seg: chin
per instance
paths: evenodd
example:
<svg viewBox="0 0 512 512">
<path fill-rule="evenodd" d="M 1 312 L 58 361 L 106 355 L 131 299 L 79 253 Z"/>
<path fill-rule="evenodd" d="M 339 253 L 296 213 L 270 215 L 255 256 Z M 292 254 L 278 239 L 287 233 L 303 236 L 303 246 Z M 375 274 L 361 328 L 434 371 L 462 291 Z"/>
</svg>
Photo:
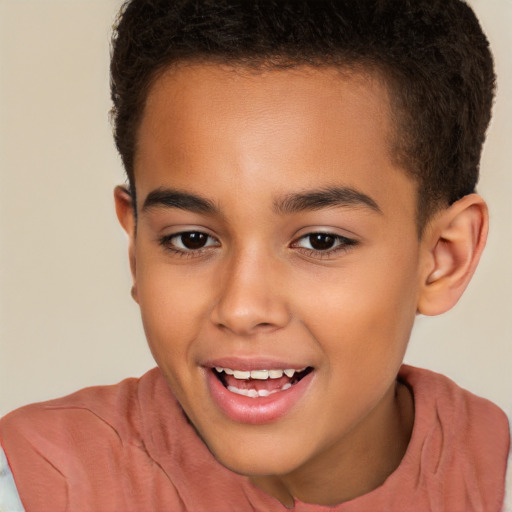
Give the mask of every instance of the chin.
<svg viewBox="0 0 512 512">
<path fill-rule="evenodd" d="M 285 475 L 292 472 L 302 465 L 303 461 L 296 454 L 302 454 L 302 449 L 289 447 L 287 450 L 277 449 L 278 441 L 274 442 L 269 446 L 262 446 L 262 443 L 255 441 L 252 443 L 238 444 L 238 446 L 243 446 L 243 449 L 233 449 L 227 445 L 225 445 L 219 449 L 208 447 L 216 459 L 225 467 L 237 474 L 249 477 L 274 476 Z"/>
</svg>

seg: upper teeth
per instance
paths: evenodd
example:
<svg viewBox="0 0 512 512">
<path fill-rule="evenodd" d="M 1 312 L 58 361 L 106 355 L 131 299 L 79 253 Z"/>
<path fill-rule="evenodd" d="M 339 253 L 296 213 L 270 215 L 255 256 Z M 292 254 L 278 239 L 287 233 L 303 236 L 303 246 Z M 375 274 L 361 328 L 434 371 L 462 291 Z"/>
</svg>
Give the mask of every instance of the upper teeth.
<svg viewBox="0 0 512 512">
<path fill-rule="evenodd" d="M 303 368 L 298 370 L 293 369 L 289 369 L 255 370 L 249 371 L 233 370 L 229 368 L 219 367 L 215 367 L 215 370 L 219 373 L 225 372 L 228 375 L 232 375 L 235 379 L 246 380 L 250 378 L 255 379 L 261 380 L 274 379 L 278 379 L 285 375 L 290 378 L 292 378 L 294 374 L 302 371 L 307 368 Z"/>
</svg>

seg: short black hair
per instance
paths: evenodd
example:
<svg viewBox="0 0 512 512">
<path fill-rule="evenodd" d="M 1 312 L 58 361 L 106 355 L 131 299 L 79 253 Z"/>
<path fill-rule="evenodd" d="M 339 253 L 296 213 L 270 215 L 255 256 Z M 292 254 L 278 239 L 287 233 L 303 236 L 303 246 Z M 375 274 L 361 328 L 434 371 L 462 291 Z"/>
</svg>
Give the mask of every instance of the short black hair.
<svg viewBox="0 0 512 512">
<path fill-rule="evenodd" d="M 432 213 L 474 191 L 478 180 L 480 156 L 491 113 L 495 87 L 493 61 L 488 42 L 473 11 L 465 2 L 458 0 L 127 0 L 121 8 L 112 38 L 111 77 L 112 116 L 115 140 L 127 174 L 134 204 L 135 199 L 134 158 L 137 146 L 137 133 L 150 87 L 162 71 L 182 62 L 212 62 L 257 68 L 284 68 L 305 65 L 320 67 L 360 68 L 383 75 L 389 89 L 396 127 L 395 154 L 402 167 L 415 178 L 418 187 L 417 220 L 420 232 Z"/>
</svg>

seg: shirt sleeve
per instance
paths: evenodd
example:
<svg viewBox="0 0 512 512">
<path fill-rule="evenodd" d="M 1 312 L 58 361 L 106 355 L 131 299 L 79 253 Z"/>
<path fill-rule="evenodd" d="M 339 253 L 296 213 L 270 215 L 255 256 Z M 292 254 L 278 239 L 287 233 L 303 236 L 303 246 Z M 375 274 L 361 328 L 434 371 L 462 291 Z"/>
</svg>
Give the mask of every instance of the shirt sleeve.
<svg viewBox="0 0 512 512">
<path fill-rule="evenodd" d="M 0 512 L 25 512 L 19 496 L 11 470 L 4 452 L 0 445 Z"/>
</svg>

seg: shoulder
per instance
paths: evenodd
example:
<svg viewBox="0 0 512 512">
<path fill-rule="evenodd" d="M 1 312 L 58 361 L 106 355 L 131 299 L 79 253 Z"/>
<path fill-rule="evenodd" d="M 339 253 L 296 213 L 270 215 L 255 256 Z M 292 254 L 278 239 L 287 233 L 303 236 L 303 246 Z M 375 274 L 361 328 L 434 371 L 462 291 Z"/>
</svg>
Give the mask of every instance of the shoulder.
<svg viewBox="0 0 512 512">
<path fill-rule="evenodd" d="M 464 429 L 458 432 L 458 436 L 469 435 L 474 435 L 482 438 L 487 436 L 492 446 L 494 440 L 491 432 L 498 434 L 504 438 L 509 439 L 509 426 L 507 416 L 497 405 L 462 388 L 446 376 L 427 370 L 403 365 L 398 376 L 412 389 L 418 419 L 432 420 L 435 416 L 441 424 L 451 425 L 452 430 L 457 426 Z"/>
<path fill-rule="evenodd" d="M 51 502 L 51 510 L 65 510 L 73 503 L 80 503 L 86 510 L 97 510 L 95 499 L 100 503 L 113 503 L 111 510 L 126 509 L 125 496 L 126 492 L 121 475 L 136 478 L 137 473 L 150 471 L 153 463 L 147 452 L 145 440 L 154 425 L 145 423 L 147 418 L 161 409 L 169 411 L 170 424 L 175 413 L 174 399 L 158 369 L 153 369 L 139 379 L 127 379 L 115 385 L 86 388 L 63 398 L 29 405 L 14 411 L 0 420 L 0 443 L 4 450 L 20 495 L 26 507 L 38 510 L 47 509 Z"/>
<path fill-rule="evenodd" d="M 411 444 L 417 448 L 422 473 L 429 485 L 449 493 L 449 487 L 464 489 L 466 494 L 471 497 L 471 502 L 485 504 L 482 508 L 486 510 L 498 510 L 503 501 L 505 486 L 505 477 L 510 447 L 509 423 L 506 415 L 500 408 L 488 400 L 477 396 L 462 388 L 445 376 L 429 371 L 407 366 L 401 368 L 399 376 L 412 390 L 415 406 L 415 422 Z"/>
<path fill-rule="evenodd" d="M 67 441 L 80 442 L 80 438 L 89 438 L 94 433 L 109 434 L 118 438 L 132 437 L 131 432 L 137 432 L 140 414 L 140 395 L 156 385 L 160 374 L 156 368 L 139 379 L 131 378 L 114 385 L 89 387 L 62 398 L 25 406 L 10 413 L 0 420 L 0 438 L 5 445 L 21 438 L 27 438 L 32 443 L 45 443 L 56 441 L 62 446 Z"/>
<path fill-rule="evenodd" d="M 413 366 L 403 365 L 398 376 L 403 380 L 412 388 L 415 398 L 426 401 L 437 407 L 442 407 L 446 405 L 454 405 L 463 406 L 465 412 L 473 413 L 476 410 L 486 410 L 490 412 L 493 418 L 506 420 L 507 416 L 500 408 L 489 400 L 478 396 L 461 387 L 445 375 Z"/>
</svg>

